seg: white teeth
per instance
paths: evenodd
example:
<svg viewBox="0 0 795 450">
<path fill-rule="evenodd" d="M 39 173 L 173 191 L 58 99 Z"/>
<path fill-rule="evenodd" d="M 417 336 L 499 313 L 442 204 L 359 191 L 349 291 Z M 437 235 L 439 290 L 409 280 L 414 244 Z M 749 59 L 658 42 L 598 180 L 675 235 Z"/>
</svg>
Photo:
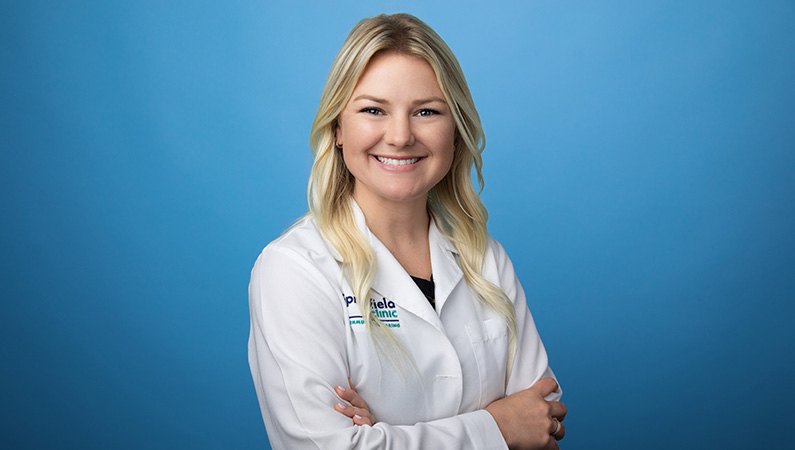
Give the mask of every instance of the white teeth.
<svg viewBox="0 0 795 450">
<path fill-rule="evenodd" d="M 408 165 L 416 163 L 421 158 L 401 159 L 395 159 L 378 156 L 376 156 L 377 160 L 383 164 L 392 165 Z"/>
</svg>

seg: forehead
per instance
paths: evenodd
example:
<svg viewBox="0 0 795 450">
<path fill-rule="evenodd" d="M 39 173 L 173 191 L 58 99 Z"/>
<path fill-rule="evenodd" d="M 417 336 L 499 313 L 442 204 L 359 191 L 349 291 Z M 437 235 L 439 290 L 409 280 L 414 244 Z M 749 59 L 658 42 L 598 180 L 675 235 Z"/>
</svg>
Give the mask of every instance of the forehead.
<svg viewBox="0 0 795 450">
<path fill-rule="evenodd" d="M 361 94 L 371 94 L 380 93 L 384 95 L 389 94 L 403 96 L 443 96 L 433 69 L 426 61 L 418 57 L 394 52 L 378 53 L 370 60 L 355 86 L 353 98 Z"/>
</svg>

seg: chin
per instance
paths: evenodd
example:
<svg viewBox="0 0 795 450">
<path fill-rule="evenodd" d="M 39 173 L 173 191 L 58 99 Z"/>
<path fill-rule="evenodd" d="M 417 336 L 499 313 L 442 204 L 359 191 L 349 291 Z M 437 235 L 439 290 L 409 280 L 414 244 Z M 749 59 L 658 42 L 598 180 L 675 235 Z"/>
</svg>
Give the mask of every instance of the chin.
<svg viewBox="0 0 795 450">
<path fill-rule="evenodd" d="M 419 199 L 427 199 L 427 193 L 419 193 L 411 192 L 413 193 L 403 192 L 394 192 L 396 193 L 391 193 L 384 196 L 385 199 L 396 202 L 411 202 L 416 201 Z"/>
</svg>

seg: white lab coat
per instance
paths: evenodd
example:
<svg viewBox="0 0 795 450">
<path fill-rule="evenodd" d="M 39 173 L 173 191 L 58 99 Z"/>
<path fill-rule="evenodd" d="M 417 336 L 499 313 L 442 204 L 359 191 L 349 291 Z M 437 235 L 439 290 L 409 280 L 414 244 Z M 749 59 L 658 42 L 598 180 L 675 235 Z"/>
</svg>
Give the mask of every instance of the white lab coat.
<svg viewBox="0 0 795 450">
<path fill-rule="evenodd" d="M 429 240 L 435 290 L 436 312 L 392 254 L 367 228 L 361 209 L 354 207 L 358 225 L 374 249 L 378 266 L 372 286 L 372 309 L 389 325 L 417 365 L 403 375 L 384 357 L 380 358 L 364 326 L 350 286 L 342 275 L 340 257 L 322 238 L 312 217 L 305 218 L 264 249 L 252 271 L 249 292 L 251 320 L 249 363 L 268 435 L 273 449 L 502 449 L 508 449 L 492 416 L 482 408 L 495 400 L 528 387 L 544 377 L 555 377 L 548 366 L 547 357 L 510 261 L 500 244 L 490 239 L 483 271 L 486 278 L 500 287 L 515 305 L 519 349 L 506 387 L 508 337 L 505 322 L 479 303 L 464 281 L 453 244 L 431 222 Z M 347 387 L 349 377 L 378 422 L 374 427 L 352 425 L 352 421 L 332 408 L 340 400 L 333 390 L 336 385 Z M 560 390 L 546 399 L 560 399 Z"/>
</svg>

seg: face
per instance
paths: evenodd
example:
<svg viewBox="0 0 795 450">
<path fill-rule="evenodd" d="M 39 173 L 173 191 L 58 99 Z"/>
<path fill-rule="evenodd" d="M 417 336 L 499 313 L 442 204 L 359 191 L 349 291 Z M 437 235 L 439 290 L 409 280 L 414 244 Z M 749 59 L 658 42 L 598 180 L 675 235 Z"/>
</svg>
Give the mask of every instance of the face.
<svg viewBox="0 0 795 450">
<path fill-rule="evenodd" d="M 455 128 L 453 118 L 430 65 L 417 57 L 394 53 L 384 53 L 372 58 L 357 84 L 351 97 L 340 116 L 336 133 L 337 142 L 343 145 L 343 156 L 346 166 L 355 178 L 354 199 L 361 205 L 377 205 L 389 202 L 425 202 L 429 191 L 447 174 L 453 161 Z"/>
</svg>

